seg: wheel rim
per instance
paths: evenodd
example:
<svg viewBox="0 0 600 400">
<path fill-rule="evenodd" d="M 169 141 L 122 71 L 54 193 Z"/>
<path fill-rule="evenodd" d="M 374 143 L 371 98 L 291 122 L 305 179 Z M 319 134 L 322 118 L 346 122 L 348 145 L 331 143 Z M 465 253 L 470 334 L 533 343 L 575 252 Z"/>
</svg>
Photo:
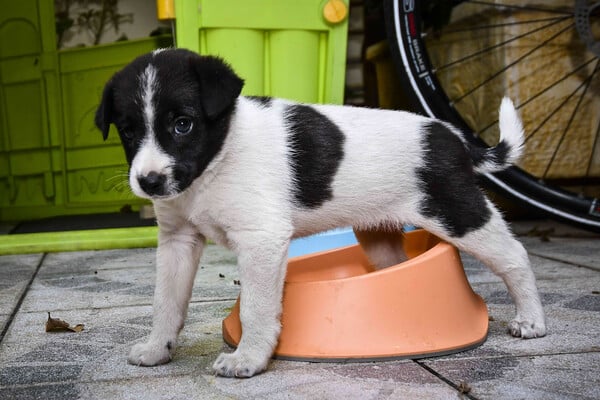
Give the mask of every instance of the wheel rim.
<svg viewBox="0 0 600 400">
<path fill-rule="evenodd" d="M 600 97 L 599 26 L 600 2 L 577 1 L 553 9 L 532 5 L 524 5 L 520 2 L 458 1 L 453 9 L 471 7 L 491 10 L 493 20 L 482 20 L 481 11 L 473 12 L 480 19 L 467 27 L 463 21 L 447 24 L 443 29 L 434 33 L 430 29 L 425 37 L 412 34 L 411 30 L 417 28 L 411 8 L 418 2 L 406 1 L 393 1 L 393 24 L 389 24 L 397 38 L 401 37 L 402 29 L 406 30 L 408 39 L 399 45 L 400 56 L 398 62 L 403 64 L 405 70 L 412 70 L 408 77 L 423 111 L 429 115 L 457 122 L 460 127 L 477 133 L 483 141 L 492 144 L 498 140 L 496 106 L 472 114 L 480 119 L 469 118 L 464 104 L 490 99 L 499 100 L 506 91 L 514 98 L 525 120 L 530 160 L 534 151 L 539 152 L 536 157 L 547 162 L 533 170 L 529 165 L 521 165 L 525 171 L 509 171 L 506 175 L 525 175 L 527 180 L 540 182 L 540 191 L 550 191 L 552 196 L 578 202 L 578 197 L 546 185 L 548 180 L 561 184 L 562 164 L 569 162 L 560 157 L 576 155 L 579 159 L 579 183 L 600 182 L 600 115 L 588 126 L 589 136 L 581 147 L 589 153 L 573 152 L 572 132 L 580 130 L 582 115 L 589 114 Z M 523 84 L 523 78 L 519 74 L 508 87 L 501 86 L 493 97 L 488 86 L 499 80 L 508 80 L 507 76 L 528 63 L 534 58 L 546 59 L 550 66 L 556 67 L 552 58 L 546 58 L 560 44 L 569 44 L 577 38 L 582 55 L 569 59 L 570 67 L 526 93 L 515 93 L 515 82 Z M 487 177 L 494 185 L 516 197 L 522 197 L 527 203 L 560 217 L 584 224 L 591 224 L 593 229 L 600 229 L 600 222 L 588 221 L 600 217 L 595 192 L 589 199 L 584 191 L 577 211 L 549 207 L 545 198 L 536 199 L 506 181 L 506 177 L 501 174 Z M 505 30 L 512 29 L 511 34 L 496 35 L 495 41 L 462 53 L 460 57 L 438 57 L 435 53 L 435 42 L 448 54 L 453 50 L 447 41 L 440 40 L 450 35 L 479 34 L 483 30 Z M 467 64 L 480 65 L 487 63 L 491 66 L 486 76 L 480 77 L 473 76 L 471 85 L 460 87 L 460 83 L 446 77 L 458 70 L 468 74 Z M 559 111 L 564 114 L 562 127 L 549 146 L 547 128 L 555 126 Z M 485 59 L 487 53 L 502 52 L 505 57 L 497 68 Z M 531 113 L 532 106 L 548 101 L 549 96 L 555 100 L 553 104 L 541 108 L 546 114 Z M 431 103 L 431 93 L 440 101 L 445 104 L 441 106 Z M 515 13 L 527 14 L 529 19 L 515 19 Z M 563 90 L 564 95 L 556 97 L 557 89 Z M 536 35 L 543 36 L 543 40 L 532 40 Z M 520 27 L 520 32 L 514 33 L 514 26 Z M 469 14 L 462 9 L 463 18 Z M 581 218 L 572 214 L 583 213 Z"/>
</svg>

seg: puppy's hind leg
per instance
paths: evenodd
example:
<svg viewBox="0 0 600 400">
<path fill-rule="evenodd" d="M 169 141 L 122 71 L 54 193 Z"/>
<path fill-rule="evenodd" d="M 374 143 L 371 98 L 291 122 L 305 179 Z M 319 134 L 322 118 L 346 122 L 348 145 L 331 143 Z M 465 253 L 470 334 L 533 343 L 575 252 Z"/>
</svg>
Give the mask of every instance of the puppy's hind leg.
<svg viewBox="0 0 600 400">
<path fill-rule="evenodd" d="M 380 269 L 401 263 L 408 259 L 403 248 L 403 235 L 401 231 L 389 231 L 381 229 L 367 230 L 354 228 L 354 233 L 362 248 L 371 262 L 376 268 Z"/>
<path fill-rule="evenodd" d="M 511 233 L 506 223 L 493 205 L 486 200 L 490 216 L 489 220 L 480 228 L 467 233 L 463 236 L 458 238 L 446 237 L 445 239 L 454 244 L 459 248 L 479 259 L 497 275 L 503 279 L 516 306 L 517 315 L 509 324 L 509 331 L 514 337 L 531 338 L 546 336 L 546 326 L 544 313 L 536 285 L 535 277 L 531 268 L 528 255 L 522 244 Z"/>
</svg>

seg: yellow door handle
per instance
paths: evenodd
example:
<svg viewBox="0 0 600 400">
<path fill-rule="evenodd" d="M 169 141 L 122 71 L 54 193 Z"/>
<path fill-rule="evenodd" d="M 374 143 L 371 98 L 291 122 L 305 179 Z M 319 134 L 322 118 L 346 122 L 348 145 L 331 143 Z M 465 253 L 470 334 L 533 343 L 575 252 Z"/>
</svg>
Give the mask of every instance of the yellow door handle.
<svg viewBox="0 0 600 400">
<path fill-rule="evenodd" d="M 340 0 L 329 0 L 325 5 L 323 9 L 323 15 L 326 21 L 332 24 L 336 24 L 341 22 L 345 20 L 348 14 L 348 7 L 344 1 Z"/>
</svg>

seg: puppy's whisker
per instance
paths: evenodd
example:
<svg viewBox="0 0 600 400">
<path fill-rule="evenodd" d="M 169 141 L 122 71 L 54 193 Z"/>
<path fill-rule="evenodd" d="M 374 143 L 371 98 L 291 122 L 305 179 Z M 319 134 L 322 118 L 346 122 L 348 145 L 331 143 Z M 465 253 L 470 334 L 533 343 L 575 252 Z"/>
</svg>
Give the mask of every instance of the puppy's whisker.
<svg viewBox="0 0 600 400">
<path fill-rule="evenodd" d="M 116 173 L 116 174 L 110 177 L 106 178 L 106 182 L 110 184 L 113 184 L 118 185 L 123 183 L 124 182 L 128 182 L 129 177 L 127 173 L 119 172 Z"/>
<path fill-rule="evenodd" d="M 108 191 L 118 193 L 118 199 L 134 199 L 136 196 L 132 192 L 129 186 L 129 175 L 128 171 L 118 171 L 115 175 L 106 179 L 106 181 L 110 186 Z"/>
</svg>

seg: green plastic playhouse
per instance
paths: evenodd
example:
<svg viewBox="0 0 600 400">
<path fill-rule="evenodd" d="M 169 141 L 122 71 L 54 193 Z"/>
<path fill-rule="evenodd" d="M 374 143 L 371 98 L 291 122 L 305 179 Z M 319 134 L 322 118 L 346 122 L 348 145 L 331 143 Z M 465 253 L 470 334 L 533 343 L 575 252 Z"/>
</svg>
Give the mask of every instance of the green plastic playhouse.
<svg viewBox="0 0 600 400">
<path fill-rule="evenodd" d="M 129 193 L 126 181 L 127 166 L 117 135 L 113 131 L 104 143 L 92 122 L 105 83 L 113 73 L 137 56 L 153 49 L 172 45 L 171 37 L 158 37 L 57 51 L 53 1 L 21 0 L 6 3 L 0 15 L 0 221 L 21 221 L 53 216 L 116 212 L 126 205 L 135 209 L 144 203 Z M 323 15 L 324 9 L 331 0 L 174 0 L 177 45 L 205 54 L 220 55 L 247 81 L 243 94 L 283 97 L 306 102 L 343 103 L 347 33 L 347 19 L 334 23 L 328 22 Z"/>
</svg>

